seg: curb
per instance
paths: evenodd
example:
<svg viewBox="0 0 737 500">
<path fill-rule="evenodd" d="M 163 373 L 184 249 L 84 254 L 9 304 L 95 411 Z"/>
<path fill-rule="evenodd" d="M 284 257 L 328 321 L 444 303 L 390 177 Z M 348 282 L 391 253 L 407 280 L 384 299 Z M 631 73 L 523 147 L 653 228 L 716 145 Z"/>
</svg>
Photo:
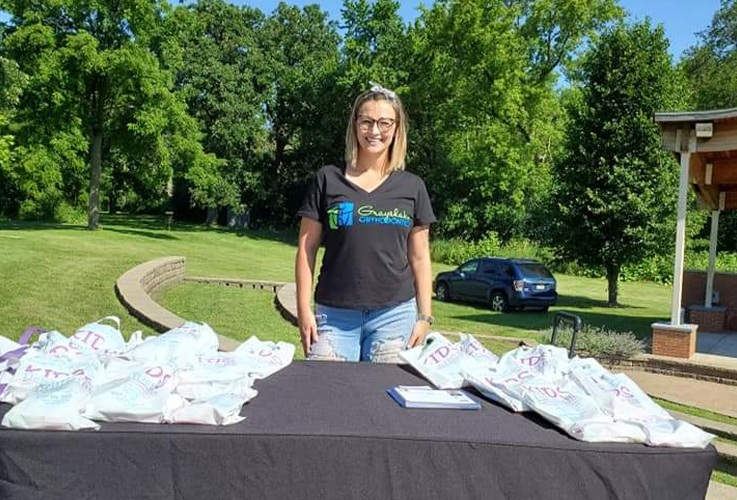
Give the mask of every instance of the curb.
<svg viewBox="0 0 737 500">
<path fill-rule="evenodd" d="M 630 359 L 622 360 L 606 361 L 606 366 L 611 368 L 636 370 L 659 374 L 690 378 L 727 385 L 737 386 L 737 369 L 695 363 L 689 360 L 683 360 L 675 358 L 668 358 L 647 354 L 643 354 Z"/>
<path fill-rule="evenodd" d="M 667 410 L 674 418 L 688 422 L 705 431 L 720 437 L 726 438 L 732 440 L 737 440 L 737 426 L 734 426 L 671 410 Z M 715 439 L 712 443 L 715 447 L 720 460 L 734 464 L 737 464 L 737 446 L 730 443 L 726 443 Z"/>
<path fill-rule="evenodd" d="M 734 500 L 737 496 L 737 488 L 721 483 L 713 481 L 710 481 L 707 493 L 705 500 Z"/>
<path fill-rule="evenodd" d="M 729 439 L 737 441 L 737 426 L 711 420 L 704 418 L 691 415 L 672 410 L 667 410 L 674 418 L 686 421 L 698 427 L 707 432 Z"/>
</svg>

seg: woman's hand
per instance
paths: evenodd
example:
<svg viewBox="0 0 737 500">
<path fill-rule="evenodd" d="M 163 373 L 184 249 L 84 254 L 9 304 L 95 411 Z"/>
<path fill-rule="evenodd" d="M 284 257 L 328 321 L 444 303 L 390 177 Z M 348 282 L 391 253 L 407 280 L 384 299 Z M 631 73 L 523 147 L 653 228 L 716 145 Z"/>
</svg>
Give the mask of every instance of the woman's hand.
<svg viewBox="0 0 737 500">
<path fill-rule="evenodd" d="M 311 310 L 298 314 L 298 323 L 302 345 L 305 357 L 308 357 L 311 346 L 314 343 L 318 341 L 318 336 L 315 315 Z"/>
<path fill-rule="evenodd" d="M 314 271 L 316 256 L 321 241 L 322 223 L 303 216 L 300 223 L 300 232 L 298 238 L 298 249 L 295 261 L 296 301 L 297 299 L 298 323 L 302 344 L 305 356 L 307 357 L 312 343 L 318 339 L 315 315 L 312 310 L 311 299 Z"/>
<path fill-rule="evenodd" d="M 415 322 L 408 344 L 409 348 L 415 347 L 424 343 L 426 337 L 430 330 L 430 325 L 427 321 L 419 320 Z"/>
</svg>

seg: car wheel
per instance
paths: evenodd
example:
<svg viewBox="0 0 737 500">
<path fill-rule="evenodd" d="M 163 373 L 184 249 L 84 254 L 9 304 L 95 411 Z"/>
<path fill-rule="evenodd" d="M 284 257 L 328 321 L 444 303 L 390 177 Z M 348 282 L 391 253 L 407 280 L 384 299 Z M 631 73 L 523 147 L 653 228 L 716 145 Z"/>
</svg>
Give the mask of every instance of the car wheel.
<svg viewBox="0 0 737 500">
<path fill-rule="evenodd" d="M 495 292 L 491 294 L 490 302 L 490 306 L 493 311 L 502 312 L 506 312 L 508 309 L 508 301 L 506 295 L 502 292 Z"/>
<path fill-rule="evenodd" d="M 549 306 L 543 306 L 540 310 L 541 313 L 547 313 L 549 309 Z"/>
<path fill-rule="evenodd" d="M 450 294 L 448 286 L 445 282 L 439 282 L 436 287 L 436 299 L 440 301 L 450 301 Z"/>
</svg>

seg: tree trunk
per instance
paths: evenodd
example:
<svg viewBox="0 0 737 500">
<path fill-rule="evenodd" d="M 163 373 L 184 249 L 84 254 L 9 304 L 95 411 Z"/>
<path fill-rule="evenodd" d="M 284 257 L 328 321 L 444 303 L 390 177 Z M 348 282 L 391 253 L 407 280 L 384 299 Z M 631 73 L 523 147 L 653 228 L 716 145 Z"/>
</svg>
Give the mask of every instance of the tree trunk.
<svg viewBox="0 0 737 500">
<path fill-rule="evenodd" d="M 217 223 L 218 215 L 218 208 L 216 207 L 214 208 L 208 208 L 207 210 L 207 214 L 206 218 L 205 225 L 209 226 L 218 224 Z"/>
<path fill-rule="evenodd" d="M 248 229 L 249 219 L 247 210 L 244 210 L 241 214 L 236 213 L 232 206 L 228 206 L 227 211 L 227 226 L 231 229 Z"/>
<path fill-rule="evenodd" d="M 88 229 L 93 230 L 98 229 L 100 224 L 100 185 L 101 171 L 102 141 L 103 135 L 101 130 L 93 130 L 91 149 L 91 168 L 90 191 L 88 209 Z"/>
<path fill-rule="evenodd" d="M 613 307 L 618 305 L 618 278 L 620 270 L 619 265 L 609 264 L 606 267 L 606 274 L 608 286 L 608 306 Z"/>
<path fill-rule="evenodd" d="M 88 209 L 88 230 L 95 230 L 99 228 L 100 224 L 100 188 L 102 153 L 102 148 L 104 128 L 104 83 L 97 81 L 94 85 L 93 95 L 91 124 L 90 135 L 91 140 L 90 149 L 90 164 L 91 170 L 90 187 Z"/>
</svg>

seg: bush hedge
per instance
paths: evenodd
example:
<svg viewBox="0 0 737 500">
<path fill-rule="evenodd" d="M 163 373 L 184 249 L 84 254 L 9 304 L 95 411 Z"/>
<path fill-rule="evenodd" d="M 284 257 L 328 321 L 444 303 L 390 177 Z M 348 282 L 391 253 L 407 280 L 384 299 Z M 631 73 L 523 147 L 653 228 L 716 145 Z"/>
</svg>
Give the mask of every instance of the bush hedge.
<svg viewBox="0 0 737 500">
<path fill-rule="evenodd" d="M 567 262 L 559 260 L 550 249 L 539 246 L 528 240 L 513 240 L 502 244 L 496 232 L 489 232 L 482 240 L 471 242 L 460 239 L 433 240 L 431 247 L 432 257 L 434 261 L 456 266 L 474 257 L 488 256 L 526 258 L 536 259 L 546 264 L 552 271 L 569 275 L 591 277 L 605 277 L 604 268 L 593 266 L 583 266 L 575 262 Z M 660 255 L 645 259 L 638 263 L 623 266 L 620 273 L 620 281 L 647 281 L 668 284 L 672 282 L 674 263 L 674 255 Z M 708 269 L 708 245 L 701 241 L 693 241 L 687 249 L 684 264 L 686 269 Z M 717 271 L 737 273 L 737 252 L 717 252 Z"/>
<path fill-rule="evenodd" d="M 579 356 L 608 360 L 627 359 L 644 352 L 646 348 L 645 342 L 637 338 L 633 332 L 620 332 L 611 330 L 605 327 L 600 327 L 584 325 L 577 335 L 576 352 Z M 559 328 L 555 344 L 560 347 L 570 348 L 572 331 L 570 327 Z M 552 332 L 552 327 L 543 332 L 539 338 L 542 343 L 550 343 Z"/>
</svg>

